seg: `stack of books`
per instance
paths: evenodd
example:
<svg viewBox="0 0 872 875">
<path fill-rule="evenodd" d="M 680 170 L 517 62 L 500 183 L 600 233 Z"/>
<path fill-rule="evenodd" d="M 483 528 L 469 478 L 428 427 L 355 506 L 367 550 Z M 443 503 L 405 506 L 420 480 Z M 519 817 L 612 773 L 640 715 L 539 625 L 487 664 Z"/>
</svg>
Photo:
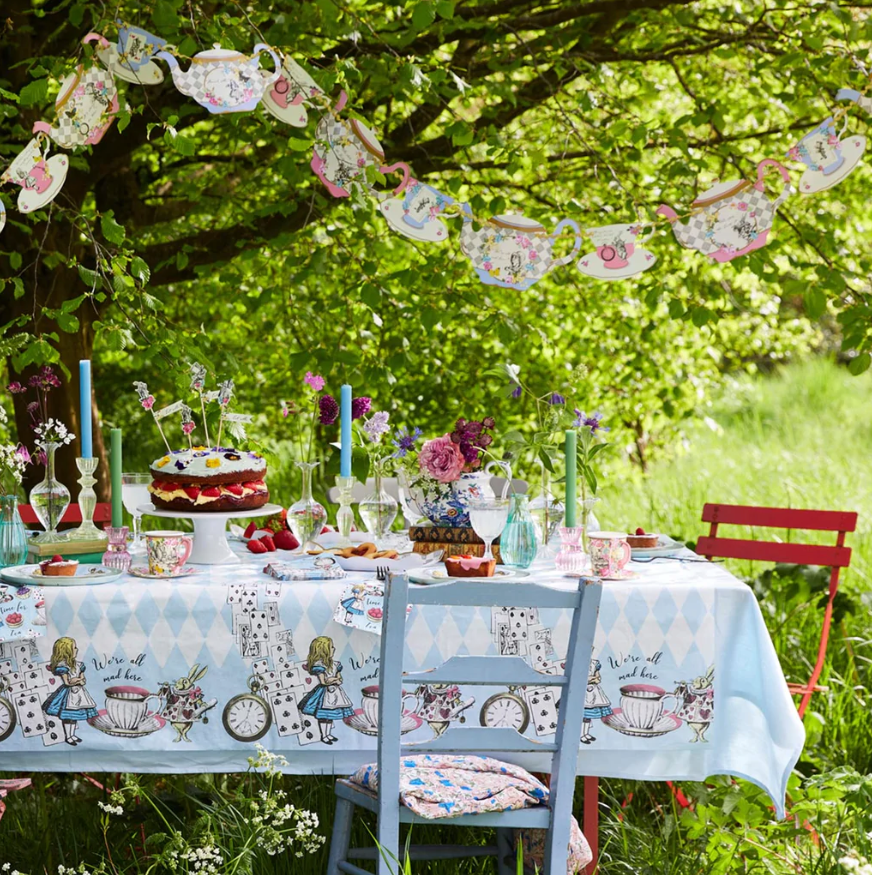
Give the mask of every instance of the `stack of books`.
<svg viewBox="0 0 872 875">
<path fill-rule="evenodd" d="M 28 563 L 37 563 L 42 560 L 59 554 L 65 558 L 74 558 L 82 562 L 94 562 L 99 563 L 108 546 L 108 539 L 103 539 L 81 540 L 70 540 L 58 543 L 50 543 L 44 544 L 28 541 Z"/>
<path fill-rule="evenodd" d="M 437 550 L 443 550 L 445 556 L 464 555 L 470 555 L 480 557 L 484 555 L 485 546 L 482 540 L 471 527 L 411 526 L 409 532 L 409 537 L 413 544 L 414 552 L 424 554 L 433 552 Z M 498 538 L 493 544 L 492 549 L 497 562 L 501 563 Z"/>
</svg>

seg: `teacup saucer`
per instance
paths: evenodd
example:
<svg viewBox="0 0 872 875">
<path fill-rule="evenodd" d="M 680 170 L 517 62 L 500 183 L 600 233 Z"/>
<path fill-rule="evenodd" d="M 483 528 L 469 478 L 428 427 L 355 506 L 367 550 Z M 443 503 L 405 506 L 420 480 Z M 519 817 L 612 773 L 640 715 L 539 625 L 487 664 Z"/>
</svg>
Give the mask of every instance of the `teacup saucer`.
<svg viewBox="0 0 872 875">
<path fill-rule="evenodd" d="M 403 218 L 404 214 L 402 203 L 398 198 L 389 197 L 381 202 L 380 209 L 386 220 L 393 230 L 412 239 L 427 242 L 441 242 L 447 240 L 449 236 L 445 224 L 439 219 L 434 219 L 424 224 L 422 228 L 417 228 L 405 222 Z"/>
<path fill-rule="evenodd" d="M 130 730 L 116 726 L 105 710 L 101 709 L 96 717 L 91 718 L 87 721 L 90 726 L 108 735 L 127 738 L 134 738 L 146 736 L 164 727 L 166 722 L 163 718 L 153 713 L 147 713 L 137 728 Z"/>
<path fill-rule="evenodd" d="M 600 577 L 593 572 L 589 576 L 599 577 L 600 580 L 609 581 L 622 581 L 638 579 L 640 576 L 639 572 L 628 569 L 625 568 L 617 572 L 615 575 L 607 577 Z"/>
<path fill-rule="evenodd" d="M 45 206 L 55 198 L 63 186 L 66 179 L 69 166 L 69 161 L 66 155 L 53 155 L 47 159 L 46 165 L 51 177 L 50 185 L 41 193 L 37 193 L 35 190 L 22 188 L 18 196 L 18 207 L 21 212 L 28 213 L 41 208 Z"/>
<path fill-rule="evenodd" d="M 378 727 L 370 722 L 362 709 L 356 709 L 354 715 L 344 718 L 344 722 L 351 728 L 363 734 L 373 736 L 377 736 L 379 732 Z M 406 734 L 419 728 L 423 723 L 422 718 L 413 712 L 405 711 L 401 721 L 401 734 Z"/>
<path fill-rule="evenodd" d="M 171 580 L 190 575 L 200 573 L 200 569 L 195 568 L 192 566 L 185 566 L 177 574 L 153 574 L 149 573 L 147 564 L 146 566 L 132 566 L 128 569 L 128 573 L 133 576 L 141 578 L 152 579 Z"/>
<path fill-rule="evenodd" d="M 863 156 L 866 144 L 866 137 L 861 135 L 851 135 L 841 142 L 842 155 L 845 159 L 840 167 L 835 171 L 829 174 L 824 174 L 817 170 L 807 169 L 801 178 L 799 184 L 799 191 L 803 194 L 813 194 L 831 188 L 837 184 L 853 171 Z"/>
<path fill-rule="evenodd" d="M 592 278 L 604 280 L 616 280 L 625 279 L 641 273 L 653 266 L 657 259 L 654 254 L 643 248 L 637 246 L 625 267 L 617 269 L 609 269 L 595 252 L 585 254 L 580 257 L 577 263 L 579 271 Z"/>
<path fill-rule="evenodd" d="M 615 708 L 612 714 L 602 718 L 602 722 L 611 728 L 625 735 L 637 737 L 656 737 L 664 735 L 681 727 L 682 723 L 681 719 L 672 714 L 661 715 L 651 728 L 645 729 L 633 726 L 628 723 L 620 708 Z"/>
</svg>

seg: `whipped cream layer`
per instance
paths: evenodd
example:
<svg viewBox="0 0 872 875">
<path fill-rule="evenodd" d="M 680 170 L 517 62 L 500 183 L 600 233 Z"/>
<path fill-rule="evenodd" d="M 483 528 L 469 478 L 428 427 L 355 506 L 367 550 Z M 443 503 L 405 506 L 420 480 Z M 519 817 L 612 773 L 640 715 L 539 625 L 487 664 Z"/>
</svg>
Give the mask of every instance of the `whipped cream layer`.
<svg viewBox="0 0 872 875">
<path fill-rule="evenodd" d="M 263 494 L 269 492 L 264 480 L 250 481 L 240 484 L 230 484 L 202 487 L 197 485 L 187 486 L 156 480 L 148 488 L 148 492 L 167 502 L 179 498 L 190 502 L 197 506 L 201 506 L 229 496 L 238 500 L 252 495 Z"/>
<path fill-rule="evenodd" d="M 231 448 L 208 448 L 200 446 L 189 449 L 176 450 L 154 461 L 151 465 L 152 472 L 176 476 L 187 475 L 195 477 L 206 477 L 217 474 L 230 474 L 248 472 L 263 474 L 266 470 L 266 462 L 260 454 L 247 451 L 241 451 Z"/>
</svg>

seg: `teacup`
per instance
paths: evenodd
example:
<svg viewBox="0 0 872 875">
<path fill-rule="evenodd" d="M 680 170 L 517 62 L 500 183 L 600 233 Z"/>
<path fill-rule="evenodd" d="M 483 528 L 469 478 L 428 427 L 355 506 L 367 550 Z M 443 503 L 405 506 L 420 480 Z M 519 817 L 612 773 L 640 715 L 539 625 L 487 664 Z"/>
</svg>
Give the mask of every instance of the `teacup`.
<svg viewBox="0 0 872 875">
<path fill-rule="evenodd" d="M 630 560 L 631 556 L 631 549 L 627 541 L 627 534 L 618 532 L 593 532 L 588 536 L 591 570 L 598 577 L 609 578 L 618 576 Z"/>
<path fill-rule="evenodd" d="M 803 161 L 809 169 L 818 171 L 826 175 L 836 172 L 841 167 L 845 160 L 842 151 L 840 139 L 846 130 L 847 116 L 841 130 L 837 133 L 834 118 L 830 117 L 804 136 L 788 153 L 788 157 Z"/>
<path fill-rule="evenodd" d="M 118 21 L 118 43 L 102 45 L 97 50 L 97 55 L 113 74 L 126 81 L 143 85 L 153 85 L 161 83 L 164 78 L 163 71 L 151 60 L 157 51 L 164 49 L 166 41 L 140 28 L 126 25 Z"/>
<path fill-rule="evenodd" d="M 378 727 L 379 723 L 379 716 L 378 712 L 379 706 L 379 697 L 380 689 L 378 685 L 372 685 L 363 688 L 361 691 L 362 695 L 362 708 L 365 719 L 372 727 Z M 417 703 L 417 698 L 411 693 L 404 690 L 402 694 L 401 714 L 406 712 L 405 700 L 411 698 Z"/>
<path fill-rule="evenodd" d="M 268 89 L 263 99 L 263 106 L 276 118 L 295 127 L 305 127 L 308 121 L 307 106 L 312 106 L 312 99 L 323 95 L 323 91 L 306 71 L 290 57 L 285 56 L 282 66 L 282 74 L 272 87 Z"/>
<path fill-rule="evenodd" d="M 651 730 L 661 717 L 674 715 L 674 711 L 664 712 L 663 700 L 667 698 L 675 698 L 677 703 L 678 698 L 660 687 L 644 684 L 634 684 L 621 687 L 621 708 L 626 723 L 633 728 L 643 730 Z"/>
<path fill-rule="evenodd" d="M 447 207 L 454 203 L 453 199 L 432 187 L 413 178 L 410 178 L 395 190 L 394 197 L 383 199 L 381 209 L 386 219 L 394 230 L 413 239 L 440 242 L 448 239 L 448 232 L 440 217 Z"/>
<path fill-rule="evenodd" d="M 65 181 L 69 167 L 68 156 L 60 155 L 48 156 L 48 143 L 41 134 L 32 139 L 12 162 L 0 178 L 0 182 L 12 182 L 20 186 L 22 190 L 18 197 L 18 209 L 24 213 L 31 212 L 44 206 L 53 200 L 60 191 Z M 47 145 L 43 151 L 43 141 Z"/>
<path fill-rule="evenodd" d="M 170 577 L 179 574 L 190 556 L 193 545 L 193 535 L 180 531 L 152 531 L 145 534 L 149 574 Z"/>
<path fill-rule="evenodd" d="M 136 730 L 149 713 L 147 703 L 149 699 L 160 699 L 157 695 L 143 688 L 134 686 L 115 686 L 106 688 L 106 712 L 113 724 L 118 728 L 130 731 Z"/>
<path fill-rule="evenodd" d="M 640 236 L 644 226 L 636 224 L 615 224 L 586 229 L 587 234 L 596 248 L 596 256 L 601 260 L 603 267 L 609 270 L 619 270 L 628 267 L 630 260 L 634 254 L 636 245 L 647 241 L 654 233 L 653 225 L 646 235 Z"/>
</svg>

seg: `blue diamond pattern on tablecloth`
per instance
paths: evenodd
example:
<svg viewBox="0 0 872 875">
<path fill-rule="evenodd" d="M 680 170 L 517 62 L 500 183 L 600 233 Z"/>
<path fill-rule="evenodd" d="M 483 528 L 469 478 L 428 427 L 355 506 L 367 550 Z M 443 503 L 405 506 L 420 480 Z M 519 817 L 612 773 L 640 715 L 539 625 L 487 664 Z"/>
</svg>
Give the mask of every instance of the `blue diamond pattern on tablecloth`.
<svg viewBox="0 0 872 875">
<path fill-rule="evenodd" d="M 59 635 L 64 635 L 71 623 L 75 615 L 75 610 L 66 594 L 61 591 L 55 596 L 53 593 L 50 599 L 50 617 L 52 625 Z"/>
<path fill-rule="evenodd" d="M 147 589 L 140 598 L 136 606 L 135 613 L 140 626 L 146 634 L 150 634 L 155 624 L 161 615 L 161 611 L 156 604 L 150 592 Z"/>
<path fill-rule="evenodd" d="M 118 637 L 122 637 L 131 615 L 127 601 L 122 591 L 118 590 L 113 596 L 108 606 L 108 612 L 109 621 Z"/>
<path fill-rule="evenodd" d="M 625 620 L 633 631 L 637 635 L 649 616 L 649 608 L 644 596 L 638 589 L 634 589 L 627 600 L 623 611 Z"/>
<path fill-rule="evenodd" d="M 687 596 L 682 607 L 682 614 L 690 630 L 696 635 L 708 611 L 707 607 L 700 594 L 696 591 L 691 591 Z"/>
<path fill-rule="evenodd" d="M 670 592 L 664 589 L 660 591 L 654 604 L 651 610 L 653 615 L 660 626 L 664 631 L 668 630 L 676 611 L 676 607 L 675 602 Z"/>
<path fill-rule="evenodd" d="M 617 599 L 602 599 L 599 614 L 599 625 L 607 634 L 620 619 L 622 614 L 622 606 Z"/>
<path fill-rule="evenodd" d="M 189 613 L 188 607 L 184 600 L 177 590 L 173 591 L 163 610 L 163 617 L 177 637 Z"/>
<path fill-rule="evenodd" d="M 104 615 L 103 608 L 94 595 L 91 589 L 78 607 L 77 618 L 79 622 L 88 634 L 92 636 L 98 626 Z"/>
</svg>

